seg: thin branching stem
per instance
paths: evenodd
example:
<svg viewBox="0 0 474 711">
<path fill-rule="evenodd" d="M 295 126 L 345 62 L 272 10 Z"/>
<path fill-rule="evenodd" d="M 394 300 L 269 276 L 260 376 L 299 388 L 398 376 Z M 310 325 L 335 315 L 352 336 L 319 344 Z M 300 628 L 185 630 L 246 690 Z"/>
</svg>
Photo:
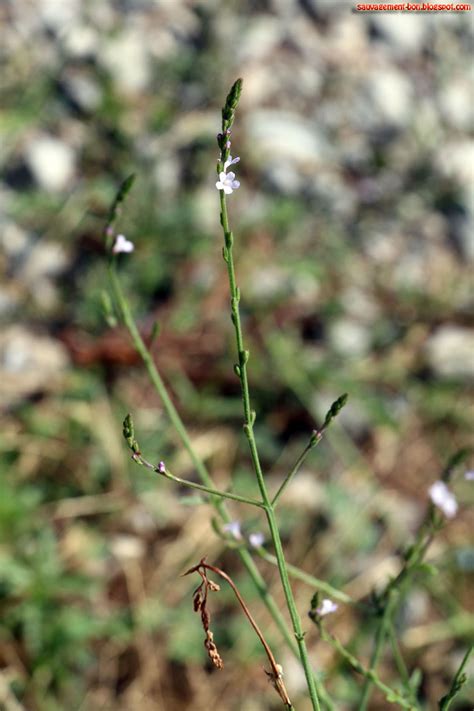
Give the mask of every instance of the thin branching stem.
<svg viewBox="0 0 474 711">
<path fill-rule="evenodd" d="M 128 331 L 135 347 L 143 361 L 149 377 L 162 402 L 168 417 L 175 429 L 201 480 L 206 487 L 215 489 L 215 485 L 205 465 L 196 453 L 184 424 L 170 397 L 152 356 L 138 330 L 127 300 L 124 295 L 116 269 L 116 259 L 111 259 L 108 266 L 108 272 L 112 293 L 121 319 Z M 239 548 L 238 553 L 260 597 L 265 605 L 286 643 L 296 657 L 300 658 L 300 649 L 283 615 L 279 606 L 269 591 L 266 583 L 256 565 L 250 552 L 245 548 Z M 223 522 L 230 523 L 232 519 L 224 500 L 212 495 L 211 502 Z M 334 706 L 323 690 L 319 690 L 328 711 L 334 711 Z"/>
<path fill-rule="evenodd" d="M 471 655 L 474 649 L 474 645 L 472 643 L 467 650 L 455 675 L 451 684 L 451 686 L 448 692 L 439 702 L 439 711 L 447 711 L 455 697 L 460 691 L 467 681 L 467 676 L 464 671 L 469 661 Z"/>
<path fill-rule="evenodd" d="M 328 583 L 304 571 L 297 567 L 287 563 L 287 569 L 291 577 L 300 580 L 313 588 L 315 588 L 328 595 L 332 598 L 346 604 L 355 604 L 353 599 L 346 593 L 337 589 Z M 256 550 L 257 554 L 263 559 L 273 565 L 277 566 L 278 562 L 275 556 L 270 553 L 260 546 Z"/>
<path fill-rule="evenodd" d="M 322 639 L 329 643 L 350 665 L 355 671 L 362 675 L 381 691 L 389 703 L 394 703 L 405 709 L 412 711 L 418 711 L 419 707 L 410 700 L 405 698 L 395 690 L 384 683 L 378 676 L 375 670 L 365 668 L 354 655 L 350 653 L 336 637 L 326 631 L 321 624 L 320 629 Z"/>
<path fill-rule="evenodd" d="M 380 617 L 377 625 L 372 653 L 370 660 L 370 668 L 371 674 L 375 672 L 389 634 L 392 623 L 403 591 L 417 566 L 421 563 L 432 541 L 435 532 L 440 525 L 438 517 L 431 503 L 415 538 L 414 543 L 407 554 L 402 568 L 396 577 L 389 582 L 380 598 L 382 604 Z M 366 678 L 358 711 L 366 711 L 372 691 L 373 681 L 370 677 Z"/>
<path fill-rule="evenodd" d="M 140 453 L 135 453 L 132 457 L 134 461 L 148 469 L 154 471 L 169 480 L 179 484 L 202 492 L 212 496 L 219 497 L 258 507 L 263 508 L 262 502 L 252 498 L 242 496 L 231 492 L 227 492 L 219 490 L 184 479 L 173 474 L 168 468 L 162 469 L 159 465 L 155 465 L 146 460 Z"/>
<path fill-rule="evenodd" d="M 303 463 L 306 459 L 309 453 L 314 447 L 308 444 L 298 458 L 290 471 L 287 475 L 274 496 L 271 503 L 273 507 L 275 507 L 279 499 L 287 487 L 291 482 Z"/>
<path fill-rule="evenodd" d="M 264 506 L 277 560 L 280 577 L 300 657 L 304 671 L 312 706 L 315 711 L 320 711 L 320 704 L 318 691 L 314 674 L 310 662 L 304 638 L 304 634 L 292 591 L 275 513 L 268 493 L 259 458 L 253 427 L 255 415 L 251 408 L 247 370 L 247 362 L 250 354 L 245 350 L 239 309 L 240 292 L 237 286 L 233 254 L 233 236 L 230 229 L 225 195 L 224 191 L 220 189 L 221 224 L 224 232 L 224 256 L 227 266 L 230 288 L 232 321 L 234 325 L 239 363 L 235 369 L 241 384 L 244 415 L 244 429 L 248 442 L 258 485 Z M 222 159 L 219 170 L 223 170 L 224 163 Z"/>
</svg>

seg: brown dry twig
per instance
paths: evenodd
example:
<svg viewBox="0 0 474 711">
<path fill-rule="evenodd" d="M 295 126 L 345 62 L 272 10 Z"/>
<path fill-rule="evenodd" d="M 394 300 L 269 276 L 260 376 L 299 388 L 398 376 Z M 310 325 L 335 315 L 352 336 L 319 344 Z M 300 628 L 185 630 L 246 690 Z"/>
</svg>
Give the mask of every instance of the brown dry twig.
<svg viewBox="0 0 474 711">
<path fill-rule="evenodd" d="M 283 681 L 283 668 L 277 663 L 273 654 L 260 629 L 251 614 L 239 591 L 230 576 L 222 570 L 205 562 L 203 557 L 199 563 L 188 570 L 182 575 L 186 575 L 196 572 L 201 576 L 202 581 L 193 594 L 193 606 L 195 611 L 201 613 L 201 619 L 206 636 L 204 643 L 211 661 L 220 670 L 224 665 L 213 639 L 213 634 L 210 628 L 210 615 L 207 605 L 207 599 L 208 591 L 220 591 L 220 586 L 208 578 L 207 571 L 211 571 L 225 579 L 232 589 L 243 611 L 259 638 L 265 650 L 271 667 L 271 671 L 264 670 L 288 711 L 294 710 Z"/>
</svg>

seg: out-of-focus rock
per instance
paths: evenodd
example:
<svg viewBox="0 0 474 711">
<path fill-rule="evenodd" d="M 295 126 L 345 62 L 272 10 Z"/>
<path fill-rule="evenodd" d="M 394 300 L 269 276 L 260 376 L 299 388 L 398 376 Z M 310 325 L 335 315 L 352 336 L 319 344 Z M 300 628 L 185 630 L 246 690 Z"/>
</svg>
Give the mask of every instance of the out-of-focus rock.
<svg viewBox="0 0 474 711">
<path fill-rule="evenodd" d="M 70 28 L 63 40 L 64 48 L 68 55 L 77 59 L 81 59 L 90 56 L 94 56 L 97 52 L 100 45 L 100 38 L 98 33 L 93 27 L 80 24 Z"/>
<path fill-rule="evenodd" d="M 457 141 L 449 141 L 440 147 L 439 151 L 436 156 L 436 165 L 443 176 L 451 179 L 455 179 L 462 184 L 471 186 L 472 191 L 472 167 L 474 164 L 474 140 L 465 139 Z"/>
<path fill-rule="evenodd" d="M 461 131 L 469 131 L 472 126 L 474 118 L 474 105 L 472 93 L 472 84 L 467 77 L 449 82 L 440 93 L 440 103 L 442 111 L 451 126 Z"/>
<path fill-rule="evenodd" d="M 56 0 L 38 0 L 36 5 L 37 11 L 48 28 L 53 29 L 60 34 L 65 32 L 69 27 L 73 26 L 79 22 L 81 9 L 81 0 L 67 0 L 67 2 L 63 2 Z"/>
<path fill-rule="evenodd" d="M 369 90 L 373 100 L 378 117 L 385 122 L 389 122 L 398 126 L 404 126 L 407 122 L 412 109 L 413 89 L 411 84 L 405 75 L 392 66 L 388 66 L 385 68 L 381 67 L 371 73 L 369 83 Z"/>
<path fill-rule="evenodd" d="M 20 226 L 13 222 L 7 222 L 0 228 L 0 247 L 3 253 L 10 259 L 14 259 L 20 256 L 28 247 L 30 243 L 30 239 L 27 233 Z"/>
<path fill-rule="evenodd" d="M 77 74 L 73 74 L 67 77 L 67 89 L 73 99 L 82 110 L 92 112 L 98 108 L 102 99 L 102 92 L 97 82 L 87 76 Z"/>
<path fill-rule="evenodd" d="M 130 29 L 105 42 L 100 55 L 100 61 L 110 73 L 117 88 L 125 94 L 134 94 L 145 90 L 151 80 L 151 63 L 147 43 L 143 39 L 142 33 L 134 29 Z"/>
<path fill-rule="evenodd" d="M 414 53 L 421 52 L 429 29 L 429 19 L 425 16 L 418 16 L 413 13 L 401 13 L 397 14 L 393 13 L 376 13 L 370 17 L 373 25 L 383 37 L 387 38 L 397 54 L 404 56 L 408 53 Z"/>
<path fill-rule="evenodd" d="M 342 318 L 332 323 L 329 329 L 329 339 L 333 348 L 342 355 L 347 358 L 352 358 L 366 355 L 370 349 L 371 339 L 371 334 L 369 329 L 364 325 L 358 321 L 347 318 Z"/>
<path fill-rule="evenodd" d="M 144 556 L 145 552 L 145 544 L 143 540 L 137 536 L 122 534 L 114 536 L 110 544 L 111 551 L 115 557 L 124 562 L 138 560 Z"/>
<path fill-rule="evenodd" d="M 260 19 L 256 19 L 252 22 L 243 35 L 238 45 L 238 61 L 245 61 L 249 59 L 253 61 L 259 61 L 269 53 L 275 50 L 279 43 L 282 35 L 283 28 L 281 22 L 275 17 L 262 16 Z"/>
<path fill-rule="evenodd" d="M 267 265 L 264 267 L 258 266 L 251 275 L 246 286 L 246 290 L 255 301 L 265 302 L 288 293 L 289 289 L 289 282 L 288 273 L 282 268 L 276 265 Z"/>
<path fill-rule="evenodd" d="M 343 292 L 340 299 L 341 303 L 344 307 L 347 314 L 363 323 L 372 323 L 380 314 L 380 309 L 374 297 L 370 298 L 369 294 L 359 287 L 353 285 L 346 288 Z"/>
<path fill-rule="evenodd" d="M 293 160 L 309 165 L 323 161 L 328 152 L 327 146 L 324 140 L 313 123 L 300 116 L 284 111 L 262 109 L 253 112 L 247 119 L 248 137 L 255 151 L 264 161 L 265 167 L 277 157 L 285 156 Z"/>
<path fill-rule="evenodd" d="M 71 147 L 60 140 L 51 136 L 42 135 L 34 138 L 26 148 L 26 161 L 40 187 L 51 192 L 59 192 L 67 189 L 71 182 L 75 172 L 75 155 Z"/>
<path fill-rule="evenodd" d="M 404 253 L 394 268 L 394 276 L 397 286 L 403 288 L 422 288 L 426 278 L 427 268 L 426 255 L 422 253 L 413 251 Z"/>
<path fill-rule="evenodd" d="M 56 383 L 60 382 L 62 374 L 68 364 L 68 358 L 66 350 L 59 342 L 48 337 L 34 333 L 21 326 L 12 326 L 0 333 L 0 399 L 2 406 L 7 407 L 38 392 L 44 391 L 54 387 Z"/>
<path fill-rule="evenodd" d="M 437 376 L 449 378 L 465 378 L 474 379 L 474 330 L 454 325 L 446 325 L 440 327 L 426 342 L 425 351 L 428 364 Z"/>
<path fill-rule="evenodd" d="M 28 256 L 25 260 L 19 273 L 21 279 L 30 284 L 41 278 L 60 274 L 66 266 L 68 262 L 67 255 L 63 246 L 57 242 L 47 241 L 38 241 L 34 248 L 30 250 Z"/>
</svg>

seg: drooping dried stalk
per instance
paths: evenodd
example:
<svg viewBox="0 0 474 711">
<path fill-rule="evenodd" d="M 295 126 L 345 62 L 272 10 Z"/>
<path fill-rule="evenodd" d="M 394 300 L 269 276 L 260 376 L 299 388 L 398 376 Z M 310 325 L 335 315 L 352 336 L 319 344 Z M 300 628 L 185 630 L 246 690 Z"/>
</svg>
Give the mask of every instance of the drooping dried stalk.
<svg viewBox="0 0 474 711">
<path fill-rule="evenodd" d="M 250 612 L 237 587 L 229 575 L 219 568 L 205 562 L 205 557 L 196 565 L 182 575 L 186 575 L 196 572 L 201 576 L 202 581 L 193 593 L 193 610 L 201 613 L 201 619 L 206 638 L 204 643 L 213 664 L 220 670 L 223 666 L 223 661 L 214 642 L 210 624 L 211 617 L 207 605 L 208 591 L 220 591 L 220 586 L 208 578 L 207 571 L 211 571 L 225 579 L 232 589 L 243 611 L 263 645 L 271 667 L 270 671 L 264 670 L 288 711 L 292 711 L 293 707 L 284 684 L 282 666 L 276 662 L 275 658 L 264 636 Z"/>
</svg>

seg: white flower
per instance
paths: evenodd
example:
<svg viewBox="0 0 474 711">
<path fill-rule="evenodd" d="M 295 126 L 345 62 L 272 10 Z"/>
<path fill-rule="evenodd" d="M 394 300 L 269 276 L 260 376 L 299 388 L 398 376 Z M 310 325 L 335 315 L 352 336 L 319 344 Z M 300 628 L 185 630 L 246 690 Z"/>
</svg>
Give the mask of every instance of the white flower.
<svg viewBox="0 0 474 711">
<path fill-rule="evenodd" d="M 112 249 L 113 254 L 125 253 L 129 253 L 133 252 L 134 248 L 134 244 L 130 241 L 126 239 L 126 238 L 123 234 L 119 234 L 116 238 L 115 242 Z"/>
<path fill-rule="evenodd" d="M 259 532 L 254 533 L 250 534 L 249 538 L 249 542 L 252 547 L 257 548 L 261 547 L 263 544 L 265 539 L 263 533 Z"/>
<path fill-rule="evenodd" d="M 338 609 L 338 605 L 330 599 L 324 598 L 316 610 L 317 614 L 321 617 L 325 616 L 334 612 Z"/>
<path fill-rule="evenodd" d="M 228 533 L 230 533 L 232 537 L 236 540 L 242 540 L 241 526 L 239 521 L 232 521 L 227 523 L 223 526 L 223 530 Z"/>
<path fill-rule="evenodd" d="M 237 157 L 233 159 L 231 155 L 230 154 L 227 160 L 224 164 L 224 172 L 227 171 L 227 168 L 234 164 L 238 163 L 240 161 L 240 157 Z"/>
<path fill-rule="evenodd" d="M 454 495 L 443 481 L 436 481 L 429 489 L 429 495 L 433 504 L 437 506 L 444 514 L 448 518 L 452 518 L 456 515 L 458 508 L 458 504 Z"/>
<path fill-rule="evenodd" d="M 465 480 L 470 481 L 474 481 L 474 470 L 468 470 L 470 471 L 466 471 L 464 475 Z"/>
<path fill-rule="evenodd" d="M 216 182 L 216 188 L 220 190 L 224 190 L 225 194 L 230 194 L 236 189 L 240 186 L 240 182 L 235 179 L 235 175 L 232 171 L 227 174 L 224 171 L 219 174 L 219 181 Z"/>
</svg>

